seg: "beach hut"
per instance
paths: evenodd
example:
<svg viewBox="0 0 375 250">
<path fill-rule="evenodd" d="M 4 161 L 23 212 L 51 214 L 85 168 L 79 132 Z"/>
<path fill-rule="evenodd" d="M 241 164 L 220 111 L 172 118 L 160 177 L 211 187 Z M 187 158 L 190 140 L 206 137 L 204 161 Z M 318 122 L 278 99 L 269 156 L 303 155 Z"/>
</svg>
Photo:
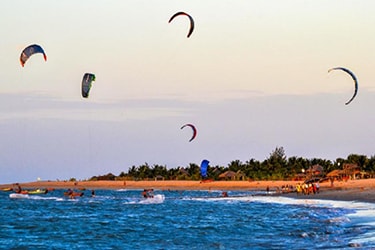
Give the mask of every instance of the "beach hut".
<svg viewBox="0 0 375 250">
<path fill-rule="evenodd" d="M 247 179 L 246 174 L 245 174 L 240 170 L 239 169 L 236 173 L 236 179 L 239 180 L 246 180 Z"/>
<path fill-rule="evenodd" d="M 304 181 L 306 178 L 306 174 L 304 173 L 299 173 L 295 175 L 293 179 L 295 181 Z"/>
<path fill-rule="evenodd" d="M 352 179 L 354 179 L 357 177 L 355 176 L 360 176 L 361 170 L 361 169 L 357 164 L 353 163 L 344 163 L 343 166 L 343 170 L 346 176 L 348 176 Z"/>
<path fill-rule="evenodd" d="M 235 180 L 236 178 L 236 172 L 232 171 L 227 171 L 219 175 L 219 179 L 231 180 Z"/>
<path fill-rule="evenodd" d="M 182 168 L 180 168 L 176 177 L 174 177 L 178 180 L 186 180 L 190 179 L 190 175 L 188 171 L 186 169 Z"/>
<path fill-rule="evenodd" d="M 236 172 L 232 171 L 228 170 L 230 171 L 227 171 L 223 173 L 218 176 L 219 179 L 232 180 L 242 180 L 246 179 L 246 175 L 241 171 L 240 170 Z"/>
<path fill-rule="evenodd" d="M 317 164 L 316 164 L 312 166 L 306 170 L 306 174 L 308 178 L 317 177 L 322 177 L 323 175 L 323 167 L 321 165 Z"/>
<path fill-rule="evenodd" d="M 364 171 L 361 171 L 359 174 L 360 178 L 362 179 L 371 178 L 371 175 L 368 173 Z"/>
<path fill-rule="evenodd" d="M 155 181 L 164 181 L 164 177 L 160 175 L 158 175 L 155 177 Z"/>
</svg>

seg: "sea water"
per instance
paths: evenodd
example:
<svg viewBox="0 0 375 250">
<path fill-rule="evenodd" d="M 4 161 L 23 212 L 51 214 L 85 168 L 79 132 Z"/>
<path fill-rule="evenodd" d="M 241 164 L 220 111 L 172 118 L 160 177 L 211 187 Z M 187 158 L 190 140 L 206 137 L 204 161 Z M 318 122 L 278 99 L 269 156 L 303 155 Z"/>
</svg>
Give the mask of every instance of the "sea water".
<svg viewBox="0 0 375 250">
<path fill-rule="evenodd" d="M 26 195 L 16 196 L 6 192 L 0 192 L 0 249 L 6 249 L 354 249 L 375 249 L 375 213 L 373 204 L 365 203 L 295 199 L 250 192 L 228 191 L 229 197 L 221 197 L 221 191 L 167 191 L 155 190 L 155 199 L 145 199 L 141 197 L 141 190 L 95 190 L 95 197 L 91 197 L 91 191 L 87 190 L 83 197 L 70 199 L 63 196 L 63 190 L 56 190 L 45 195 Z"/>
</svg>

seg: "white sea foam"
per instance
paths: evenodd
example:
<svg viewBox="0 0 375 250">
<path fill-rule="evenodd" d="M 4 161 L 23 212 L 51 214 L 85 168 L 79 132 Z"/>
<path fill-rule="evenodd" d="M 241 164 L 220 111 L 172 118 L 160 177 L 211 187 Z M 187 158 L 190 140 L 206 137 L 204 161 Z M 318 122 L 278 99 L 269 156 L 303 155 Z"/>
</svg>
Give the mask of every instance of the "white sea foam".
<svg viewBox="0 0 375 250">
<path fill-rule="evenodd" d="M 164 202 L 165 198 L 165 196 L 160 194 L 155 194 L 153 198 L 149 198 L 141 200 L 140 201 L 139 203 L 142 204 L 159 204 Z"/>
<path fill-rule="evenodd" d="M 252 201 L 252 196 L 236 196 L 222 197 L 218 196 L 220 197 L 199 197 L 193 198 L 195 197 L 189 198 L 183 198 L 184 200 L 188 200 L 205 201 L 209 202 L 212 201 L 235 201 L 244 202 L 248 202 Z"/>
<path fill-rule="evenodd" d="M 353 213 L 349 213 L 344 217 L 332 218 L 332 221 L 336 220 L 337 221 L 349 222 L 354 225 L 361 226 L 375 226 L 375 204 L 371 203 L 350 201 L 319 200 L 317 199 L 296 199 L 284 197 L 254 196 L 252 200 L 257 202 L 276 203 L 286 204 L 315 206 L 333 208 L 341 208 L 353 210 Z M 375 231 L 370 231 L 358 234 L 356 238 L 352 239 L 349 243 L 349 247 L 350 246 L 356 247 L 375 242 Z"/>
<path fill-rule="evenodd" d="M 121 188 L 123 189 L 118 189 L 114 191 L 121 192 L 126 192 L 137 191 L 141 191 L 144 189 L 131 189 Z"/>
<path fill-rule="evenodd" d="M 207 201 L 205 202 L 220 201 L 230 201 L 249 202 L 272 203 L 291 205 L 299 205 L 317 207 L 336 208 L 340 208 L 352 210 L 354 212 L 330 220 L 333 222 L 341 222 L 350 223 L 356 226 L 375 226 L 375 204 L 371 203 L 351 201 L 322 200 L 318 199 L 297 199 L 280 196 L 256 196 L 232 197 L 207 197 L 189 198 L 185 198 L 186 200 Z M 349 242 L 348 246 L 360 246 L 373 243 L 375 242 L 375 231 L 366 231 L 368 232 L 361 233 Z M 308 233 L 303 233 L 300 237 L 307 237 Z"/>
<path fill-rule="evenodd" d="M 25 194 L 12 193 L 8 196 L 11 198 L 21 199 L 25 199 L 29 198 L 29 195 Z"/>
<path fill-rule="evenodd" d="M 10 196 L 9 197 L 13 199 L 22 199 L 39 200 L 57 200 L 55 201 L 63 200 L 62 198 L 58 197 L 44 197 L 36 195 L 21 194 L 13 193 L 8 195 Z"/>
<path fill-rule="evenodd" d="M 115 191 L 120 192 L 125 192 L 130 190 L 127 189 L 118 189 Z"/>
<path fill-rule="evenodd" d="M 350 209 L 356 210 L 356 214 L 360 214 L 357 216 L 362 216 L 366 213 L 370 215 L 372 213 L 367 213 L 367 211 L 373 211 L 375 208 L 375 204 L 371 203 L 360 202 L 350 201 L 339 201 L 331 200 L 309 199 L 296 199 L 287 197 L 277 196 L 252 196 L 252 201 L 270 203 L 288 204 L 293 205 L 303 205 L 322 206 Z"/>
<path fill-rule="evenodd" d="M 165 196 L 161 194 L 157 194 L 152 198 L 140 198 L 142 199 L 136 198 L 132 198 L 134 199 L 129 198 L 124 204 L 159 204 L 164 202 L 165 200 Z"/>
</svg>

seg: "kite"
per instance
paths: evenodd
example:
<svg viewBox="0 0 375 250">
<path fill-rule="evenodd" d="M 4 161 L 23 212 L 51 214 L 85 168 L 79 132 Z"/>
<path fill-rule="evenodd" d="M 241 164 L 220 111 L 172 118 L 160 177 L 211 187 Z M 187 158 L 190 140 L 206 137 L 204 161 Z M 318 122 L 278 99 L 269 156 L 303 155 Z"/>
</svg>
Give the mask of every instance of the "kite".
<svg viewBox="0 0 375 250">
<path fill-rule="evenodd" d="M 201 174 L 202 177 L 205 178 L 207 177 L 207 170 L 209 162 L 209 161 L 205 159 L 205 160 L 202 161 L 201 164 L 200 168 Z"/>
<path fill-rule="evenodd" d="M 92 83 L 92 81 L 95 81 L 95 75 L 91 73 L 85 73 L 82 80 L 82 97 L 87 98 L 88 98 L 90 89 L 91 89 Z"/>
<path fill-rule="evenodd" d="M 192 131 L 193 129 L 193 134 L 190 140 L 188 141 L 190 142 L 195 139 L 196 135 L 197 135 L 197 131 L 194 125 L 190 124 L 186 124 L 182 126 L 181 129 L 185 128 L 187 126 L 191 127 Z"/>
<path fill-rule="evenodd" d="M 328 70 L 328 73 L 332 71 L 333 70 L 341 70 L 347 73 L 351 76 L 354 81 L 355 87 L 354 93 L 350 100 L 345 103 L 345 105 L 347 105 L 356 97 L 358 90 L 358 81 L 355 75 L 354 74 L 354 73 L 347 69 L 342 67 L 334 67 L 336 68 L 332 68 Z"/>
<path fill-rule="evenodd" d="M 20 62 L 23 68 L 24 66 L 24 65 L 29 58 L 30 57 L 34 54 L 38 53 L 42 53 L 45 61 L 47 61 L 47 57 L 42 47 L 36 44 L 26 47 L 22 52 L 20 58 Z"/>
<path fill-rule="evenodd" d="M 192 33 L 194 29 L 194 21 L 192 17 L 188 14 L 184 12 L 178 12 L 175 14 L 170 18 L 168 23 L 169 23 L 176 17 L 180 15 L 184 15 L 189 17 L 190 21 L 190 27 L 187 37 L 189 38 Z"/>
</svg>

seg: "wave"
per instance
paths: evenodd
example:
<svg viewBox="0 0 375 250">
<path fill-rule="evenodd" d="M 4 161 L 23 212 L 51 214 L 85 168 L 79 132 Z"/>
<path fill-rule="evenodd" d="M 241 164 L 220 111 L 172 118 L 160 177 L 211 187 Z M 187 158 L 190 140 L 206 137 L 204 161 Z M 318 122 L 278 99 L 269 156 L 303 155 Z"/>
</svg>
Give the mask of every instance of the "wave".
<svg viewBox="0 0 375 250">
<path fill-rule="evenodd" d="M 36 195 L 21 194 L 15 193 L 11 193 L 13 194 L 9 194 L 9 197 L 13 199 L 22 199 L 39 200 L 53 200 L 57 201 L 64 200 L 63 198 L 59 197 L 44 197 Z"/>
<path fill-rule="evenodd" d="M 165 196 L 161 194 L 157 194 L 152 198 L 137 198 L 128 200 L 125 204 L 160 204 L 164 202 L 165 200 Z"/>
</svg>

